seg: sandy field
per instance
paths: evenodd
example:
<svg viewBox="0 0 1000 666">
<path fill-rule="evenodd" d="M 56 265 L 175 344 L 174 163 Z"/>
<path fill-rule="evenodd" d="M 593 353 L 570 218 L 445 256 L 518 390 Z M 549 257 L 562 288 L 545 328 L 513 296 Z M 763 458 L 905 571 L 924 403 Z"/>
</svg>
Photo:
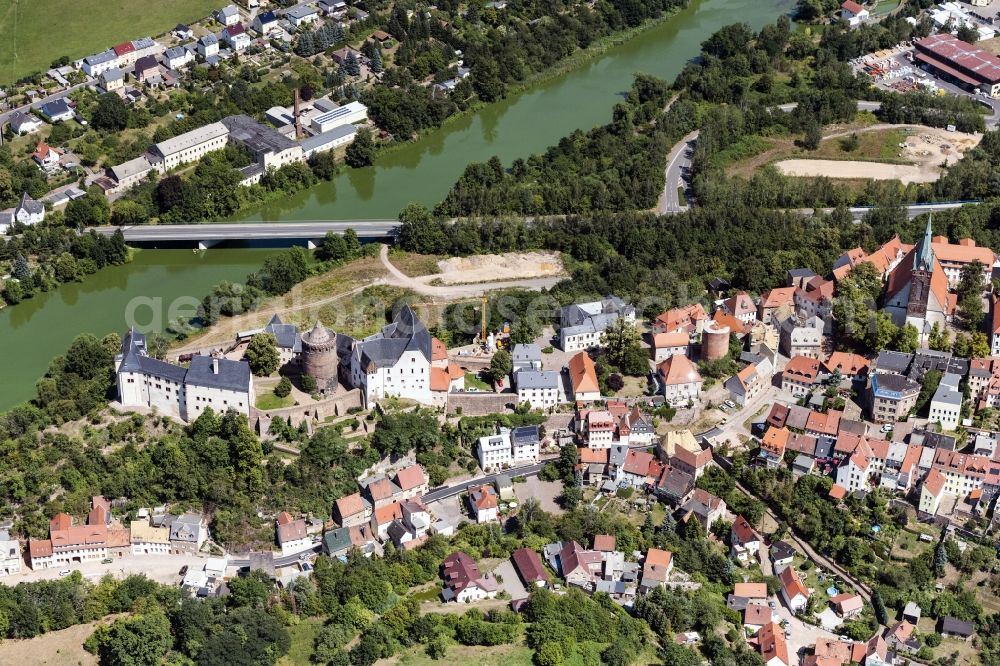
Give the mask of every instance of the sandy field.
<svg viewBox="0 0 1000 666">
<path fill-rule="evenodd" d="M 109 623 L 121 615 L 113 615 L 98 622 L 77 625 L 61 630 L 49 632 L 30 639 L 0 641 L 0 666 L 23 666 L 27 664 L 42 666 L 62 666 L 68 664 L 87 666 L 98 664 L 98 658 L 84 650 L 83 644 L 90 636 L 98 624 Z"/>
<path fill-rule="evenodd" d="M 794 176 L 824 176 L 840 179 L 851 179 L 900 180 L 903 184 L 912 183 L 935 182 L 939 176 L 942 164 L 953 164 L 981 141 L 983 135 L 947 131 L 940 128 L 901 126 L 913 131 L 898 147 L 896 158 L 913 163 L 902 165 L 877 162 L 812 159 L 789 159 L 776 162 L 775 166 L 784 174 Z M 831 138 L 845 135 L 850 132 L 843 132 L 826 137 Z M 879 125 L 879 129 L 894 127 L 889 125 Z"/>
<path fill-rule="evenodd" d="M 938 177 L 937 170 L 921 166 L 911 165 L 902 165 L 855 161 L 792 159 L 778 162 L 774 164 L 784 175 L 807 177 L 825 176 L 836 179 L 849 179 L 900 180 L 903 184 L 911 183 L 934 182 Z"/>
<path fill-rule="evenodd" d="M 432 280 L 445 284 L 472 283 L 511 279 L 549 277 L 563 274 L 563 267 L 559 254 L 542 252 L 530 252 L 528 253 L 509 253 L 501 255 L 484 255 L 465 257 L 455 257 L 442 260 L 437 263 L 441 273 L 430 276 Z"/>
</svg>

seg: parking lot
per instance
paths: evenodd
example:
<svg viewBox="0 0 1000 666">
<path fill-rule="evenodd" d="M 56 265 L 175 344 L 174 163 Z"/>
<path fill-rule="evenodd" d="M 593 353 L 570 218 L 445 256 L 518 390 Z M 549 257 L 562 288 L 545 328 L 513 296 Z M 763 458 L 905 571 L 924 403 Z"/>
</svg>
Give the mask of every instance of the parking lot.
<svg viewBox="0 0 1000 666">
<path fill-rule="evenodd" d="M 529 595 L 516 571 L 511 559 L 507 558 L 495 568 L 493 572 L 495 576 L 502 580 L 501 589 L 509 594 L 511 600 L 526 599 Z"/>
<path fill-rule="evenodd" d="M 206 557 L 191 555 L 144 555 L 125 557 L 115 560 L 107 565 L 97 561 L 67 565 L 58 565 L 50 568 L 33 571 L 25 567 L 21 573 L 0 578 L 0 583 L 12 586 L 22 582 L 45 580 L 54 580 L 60 578 L 60 572 L 79 570 L 84 577 L 94 582 L 109 574 L 119 579 L 132 574 L 143 575 L 158 582 L 168 584 L 179 584 L 181 580 L 179 572 L 184 565 L 195 571 L 204 568 Z"/>
</svg>

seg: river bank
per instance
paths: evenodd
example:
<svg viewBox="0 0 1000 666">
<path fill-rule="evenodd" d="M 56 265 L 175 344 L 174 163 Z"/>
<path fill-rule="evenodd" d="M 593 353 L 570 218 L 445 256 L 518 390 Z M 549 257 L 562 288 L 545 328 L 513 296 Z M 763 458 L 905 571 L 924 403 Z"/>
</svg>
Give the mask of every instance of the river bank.
<svg viewBox="0 0 1000 666">
<path fill-rule="evenodd" d="M 792 0 L 700 0 L 622 44 L 610 46 L 600 57 L 591 57 L 577 67 L 454 122 L 446 128 L 377 158 L 375 166 L 352 170 L 307 191 L 277 202 L 241 218 L 248 221 L 394 218 L 410 200 L 432 206 L 441 200 L 469 162 L 486 160 L 495 154 L 505 163 L 541 151 L 576 129 L 587 129 L 608 122 L 613 108 L 639 71 L 672 80 L 712 33 L 739 19 L 757 29 L 792 9 Z M 97 335 L 123 331 L 130 308 L 140 307 L 149 330 L 161 330 L 172 318 L 170 308 L 185 307 L 202 298 L 213 285 L 224 280 L 240 280 L 260 266 L 269 251 L 244 246 L 194 253 L 189 250 L 143 250 L 129 265 L 111 268 L 83 284 L 67 284 L 0 313 L 0 343 L 5 350 L 5 381 L 0 384 L 0 411 L 32 397 L 35 384 L 53 356 L 62 353 L 77 334 L 88 331 Z"/>
</svg>

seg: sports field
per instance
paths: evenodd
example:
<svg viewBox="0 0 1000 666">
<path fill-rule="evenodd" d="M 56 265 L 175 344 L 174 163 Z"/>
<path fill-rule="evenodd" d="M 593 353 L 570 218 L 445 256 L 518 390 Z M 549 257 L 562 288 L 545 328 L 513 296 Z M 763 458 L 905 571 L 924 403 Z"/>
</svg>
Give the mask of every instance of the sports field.
<svg viewBox="0 0 1000 666">
<path fill-rule="evenodd" d="M 0 85 L 7 85 L 31 72 L 47 70 L 53 61 L 64 55 L 76 60 L 126 40 L 169 32 L 178 22 L 193 22 L 228 4 L 227 0 L 0 0 Z"/>
</svg>

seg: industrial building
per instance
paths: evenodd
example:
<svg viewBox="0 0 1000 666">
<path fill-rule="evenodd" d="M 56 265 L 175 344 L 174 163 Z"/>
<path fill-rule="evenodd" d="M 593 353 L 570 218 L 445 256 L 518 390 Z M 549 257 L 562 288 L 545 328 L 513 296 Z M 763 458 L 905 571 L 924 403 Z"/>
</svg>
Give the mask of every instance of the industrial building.
<svg viewBox="0 0 1000 666">
<path fill-rule="evenodd" d="M 944 78 L 950 79 L 972 91 L 977 89 L 992 97 L 1000 97 L 1000 58 L 959 39 L 949 33 L 940 33 L 924 38 L 915 40 L 914 62 L 925 66 Z"/>
</svg>

